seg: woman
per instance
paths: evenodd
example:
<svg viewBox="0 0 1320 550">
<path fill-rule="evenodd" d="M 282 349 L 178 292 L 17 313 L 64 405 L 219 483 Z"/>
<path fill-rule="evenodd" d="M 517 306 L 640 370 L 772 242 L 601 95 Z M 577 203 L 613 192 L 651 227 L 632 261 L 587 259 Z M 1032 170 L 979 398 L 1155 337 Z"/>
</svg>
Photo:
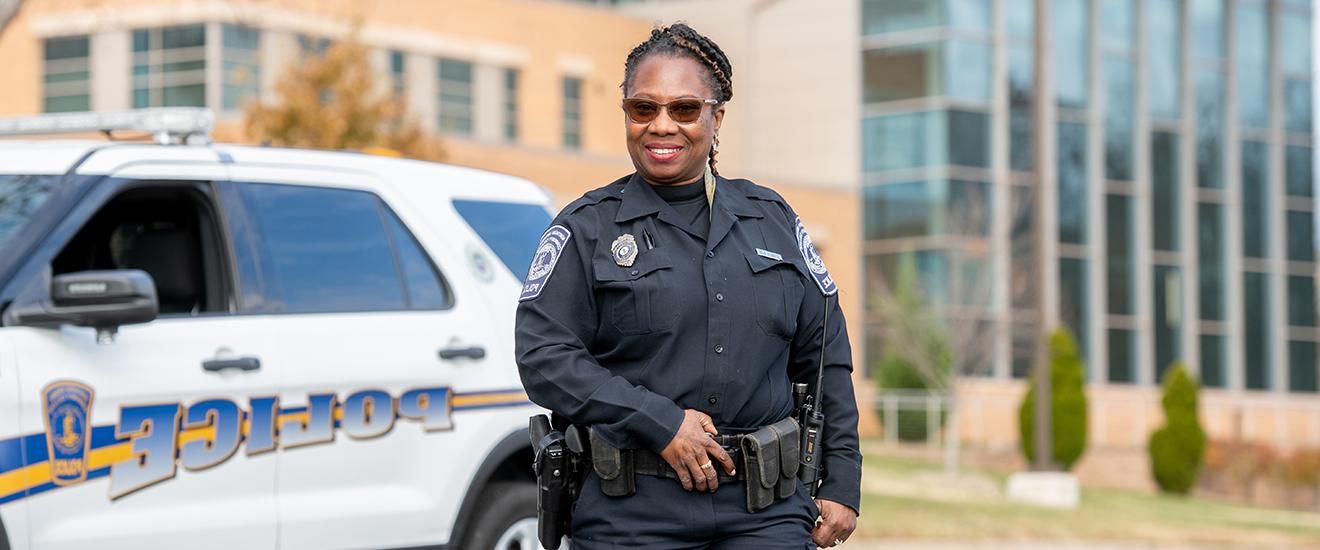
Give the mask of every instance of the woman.
<svg viewBox="0 0 1320 550">
<path fill-rule="evenodd" d="M 857 415 L 851 382 L 851 353 L 833 282 L 792 209 L 776 192 L 748 181 L 724 179 L 715 172 L 718 132 L 732 93 L 732 68 L 719 46 L 684 24 L 654 30 L 626 59 L 622 102 L 627 148 L 637 172 L 584 195 L 561 212 L 542 239 L 521 296 L 516 325 L 516 350 L 521 376 L 530 398 L 576 425 L 591 426 L 596 470 L 588 475 L 572 514 L 572 542 L 574 550 L 628 546 L 651 548 L 793 548 L 837 546 L 854 531 L 859 501 L 860 461 L 856 432 Z M 757 510 L 744 482 L 745 448 L 729 444 L 737 434 L 760 433 L 794 413 L 791 381 L 813 382 L 824 365 L 823 481 L 814 502 L 800 482 L 790 476 L 786 494 Z M 636 473 L 621 480 L 601 459 L 618 448 L 632 459 Z"/>
</svg>

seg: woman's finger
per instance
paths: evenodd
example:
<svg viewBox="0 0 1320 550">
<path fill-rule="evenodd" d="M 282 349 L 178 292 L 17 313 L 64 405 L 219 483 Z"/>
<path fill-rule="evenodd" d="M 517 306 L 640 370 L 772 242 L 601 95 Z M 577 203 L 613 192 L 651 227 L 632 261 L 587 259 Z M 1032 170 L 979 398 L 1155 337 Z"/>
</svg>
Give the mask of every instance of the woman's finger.
<svg viewBox="0 0 1320 550">
<path fill-rule="evenodd" d="M 692 480 L 692 486 L 695 490 L 702 491 L 707 491 L 707 479 L 700 465 L 698 454 L 688 454 L 685 458 L 684 463 Z"/>
<path fill-rule="evenodd" d="M 713 457 L 717 461 L 723 466 L 724 471 L 730 475 L 736 475 L 736 468 L 731 458 L 726 450 L 713 440 L 708 443 L 707 447 L 709 456 Z"/>
<path fill-rule="evenodd" d="M 715 436 L 719 435 L 718 431 L 715 426 L 713 420 L 710 416 L 700 412 L 699 422 L 703 430 L 711 435 Z"/>
</svg>

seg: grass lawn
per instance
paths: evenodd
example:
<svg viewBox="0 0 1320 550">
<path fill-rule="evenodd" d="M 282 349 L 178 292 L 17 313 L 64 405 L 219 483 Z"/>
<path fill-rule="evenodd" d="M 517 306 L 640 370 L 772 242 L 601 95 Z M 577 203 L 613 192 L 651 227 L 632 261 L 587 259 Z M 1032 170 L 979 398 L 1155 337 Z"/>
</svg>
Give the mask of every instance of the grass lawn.
<svg viewBox="0 0 1320 550">
<path fill-rule="evenodd" d="M 945 478 L 939 464 L 867 453 L 864 461 L 862 514 L 856 536 L 870 538 L 972 540 L 1038 540 L 1104 542 L 1147 542 L 1155 544 L 1201 545 L 1260 548 L 1320 548 L 1320 513 L 1245 507 L 1212 501 L 1149 494 L 1115 489 L 1083 489 L 1081 507 L 1066 511 L 1037 508 L 1009 502 L 1003 497 L 1004 475 L 966 470 L 958 479 Z"/>
</svg>

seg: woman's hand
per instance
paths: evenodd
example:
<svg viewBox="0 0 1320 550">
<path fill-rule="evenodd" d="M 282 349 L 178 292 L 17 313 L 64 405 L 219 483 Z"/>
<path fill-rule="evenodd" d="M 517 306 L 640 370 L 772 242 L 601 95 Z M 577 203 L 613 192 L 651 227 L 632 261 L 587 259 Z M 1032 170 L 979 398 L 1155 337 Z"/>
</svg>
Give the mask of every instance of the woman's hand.
<svg viewBox="0 0 1320 550">
<path fill-rule="evenodd" d="M 714 492 L 718 486 L 717 471 L 712 459 L 719 462 L 728 474 L 732 475 L 736 473 L 735 467 L 727 452 L 711 437 L 718 434 L 711 418 L 705 413 L 687 408 L 684 412 L 684 419 L 678 431 L 661 453 L 661 457 L 677 472 L 682 487 L 687 491 L 696 490 Z"/>
<path fill-rule="evenodd" d="M 829 548 L 848 539 L 855 529 L 857 516 L 855 512 L 848 506 L 833 501 L 822 499 L 815 499 L 820 514 L 820 518 L 812 533 L 813 541 L 818 547 Z"/>
</svg>

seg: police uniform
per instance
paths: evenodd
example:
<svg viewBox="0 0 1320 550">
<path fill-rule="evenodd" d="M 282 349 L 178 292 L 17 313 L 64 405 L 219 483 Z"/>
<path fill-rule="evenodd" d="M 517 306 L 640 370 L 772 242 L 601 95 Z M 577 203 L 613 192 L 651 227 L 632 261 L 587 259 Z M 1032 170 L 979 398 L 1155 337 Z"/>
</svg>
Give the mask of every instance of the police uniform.
<svg viewBox="0 0 1320 550">
<path fill-rule="evenodd" d="M 688 408 L 708 413 L 721 433 L 746 433 L 788 417 L 794 409 L 790 380 L 814 383 L 820 359 L 823 316 L 829 315 L 824 343 L 823 445 L 825 476 L 817 496 L 859 509 L 860 459 L 856 430 L 857 414 L 851 379 L 851 353 L 843 316 L 834 295 L 838 291 L 795 213 L 778 193 L 745 180 L 716 179 L 712 203 L 665 199 L 636 173 L 590 192 L 564 208 L 541 239 L 522 293 L 516 319 L 516 354 L 522 380 L 531 400 L 579 425 L 589 425 L 612 446 L 661 452 L 676 433 Z M 618 498 L 602 495 L 595 475 L 589 475 L 573 513 L 573 548 L 609 548 L 611 544 L 671 548 L 812 548 L 809 532 L 818 511 L 805 490 L 751 514 L 743 507 L 742 482 L 722 483 L 716 493 L 687 492 L 673 479 L 638 475 L 634 496 Z"/>
</svg>

